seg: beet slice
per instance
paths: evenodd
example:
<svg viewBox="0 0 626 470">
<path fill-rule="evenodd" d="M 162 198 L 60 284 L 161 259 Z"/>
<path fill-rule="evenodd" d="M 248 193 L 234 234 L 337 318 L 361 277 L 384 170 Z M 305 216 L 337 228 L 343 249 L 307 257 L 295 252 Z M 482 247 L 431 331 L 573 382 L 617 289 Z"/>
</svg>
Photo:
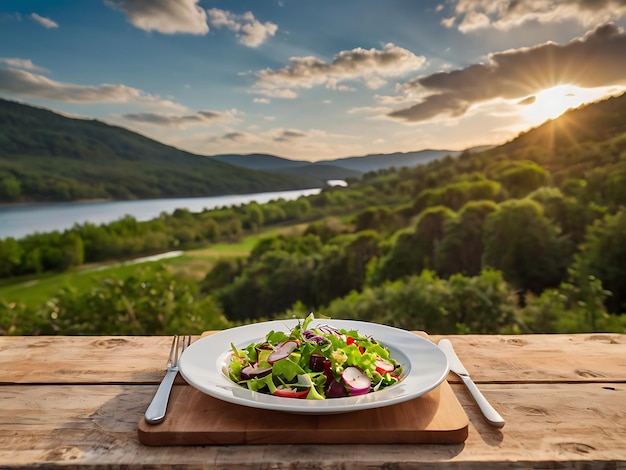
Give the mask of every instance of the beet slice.
<svg viewBox="0 0 626 470">
<path fill-rule="evenodd" d="M 319 372 L 324 371 L 325 366 L 325 362 L 327 361 L 326 357 L 320 354 L 313 353 L 310 357 L 309 362 L 309 367 L 310 367 L 312 371 Z"/>
<path fill-rule="evenodd" d="M 348 393 L 344 385 L 337 381 L 333 379 L 329 384 L 326 391 L 326 396 L 329 398 L 334 398 L 347 397 Z"/>
</svg>

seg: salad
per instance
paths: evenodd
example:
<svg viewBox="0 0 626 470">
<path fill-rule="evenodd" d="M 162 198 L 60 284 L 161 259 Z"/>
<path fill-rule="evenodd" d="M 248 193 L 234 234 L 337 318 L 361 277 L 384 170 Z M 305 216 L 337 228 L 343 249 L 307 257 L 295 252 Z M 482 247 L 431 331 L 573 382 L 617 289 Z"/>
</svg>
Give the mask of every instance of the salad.
<svg viewBox="0 0 626 470">
<path fill-rule="evenodd" d="M 232 352 L 230 361 L 224 372 L 234 382 L 250 390 L 282 397 L 317 400 L 362 395 L 383 389 L 399 382 L 402 376 L 402 366 L 390 354 L 389 350 L 374 339 L 363 335 L 354 330 L 337 329 L 328 325 L 308 328 L 314 318 L 312 314 L 287 333 L 280 331 L 270 331 L 262 342 L 251 344 L 240 350 L 231 343 Z"/>
</svg>

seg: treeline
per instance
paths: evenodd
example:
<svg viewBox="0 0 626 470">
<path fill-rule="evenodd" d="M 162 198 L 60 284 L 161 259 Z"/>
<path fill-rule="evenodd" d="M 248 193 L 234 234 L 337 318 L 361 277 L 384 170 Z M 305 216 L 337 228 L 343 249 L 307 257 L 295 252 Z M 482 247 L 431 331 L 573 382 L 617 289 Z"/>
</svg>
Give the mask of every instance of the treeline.
<svg viewBox="0 0 626 470">
<path fill-rule="evenodd" d="M 40 274 L 47 272 L 60 272 L 89 263 L 126 259 L 177 249 L 204 246 L 210 243 L 236 241 L 248 234 L 252 234 L 264 227 L 301 222 L 321 217 L 325 214 L 336 212 L 351 211 L 370 204 L 377 196 L 367 189 L 348 194 L 332 188 L 328 188 L 318 195 L 290 200 L 281 199 L 262 205 L 255 202 L 234 207 L 222 208 L 193 213 L 185 209 L 177 209 L 171 214 L 162 213 L 157 219 L 141 223 L 130 215 L 112 223 L 97 225 L 91 223 L 79 224 L 62 232 L 37 233 L 18 239 L 11 237 L 0 240 L 0 279 L 18 276 Z"/>
</svg>

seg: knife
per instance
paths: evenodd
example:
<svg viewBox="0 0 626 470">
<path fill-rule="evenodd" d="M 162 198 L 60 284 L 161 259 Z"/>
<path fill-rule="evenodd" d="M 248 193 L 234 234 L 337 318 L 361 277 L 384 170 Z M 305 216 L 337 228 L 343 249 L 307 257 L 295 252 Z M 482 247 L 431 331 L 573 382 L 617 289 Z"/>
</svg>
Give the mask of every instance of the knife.
<svg viewBox="0 0 626 470">
<path fill-rule="evenodd" d="M 495 427 L 502 428 L 505 424 L 504 420 L 483 395 L 472 380 L 469 373 L 461 362 L 456 353 L 451 342 L 447 339 L 443 339 L 438 342 L 438 347 L 443 351 L 447 358 L 450 365 L 450 370 L 458 376 L 459 376 L 476 401 L 481 411 L 488 422 Z"/>
</svg>

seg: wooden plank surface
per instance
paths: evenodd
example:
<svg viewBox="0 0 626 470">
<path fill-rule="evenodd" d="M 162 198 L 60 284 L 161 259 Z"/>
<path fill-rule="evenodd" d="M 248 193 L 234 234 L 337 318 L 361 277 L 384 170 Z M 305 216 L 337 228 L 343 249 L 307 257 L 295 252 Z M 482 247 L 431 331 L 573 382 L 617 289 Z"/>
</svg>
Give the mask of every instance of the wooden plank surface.
<svg viewBox="0 0 626 470">
<path fill-rule="evenodd" d="M 461 385 L 454 385 L 453 389 L 470 418 L 469 435 L 465 443 L 452 445 L 420 444 L 390 445 L 286 445 L 222 446 L 150 447 L 142 445 L 137 439 L 137 424 L 154 392 L 154 386 L 148 385 L 0 385 L 0 468 L 30 468 L 36 465 L 63 466 L 71 465 L 104 468 L 139 468 L 172 467 L 184 464 L 201 468 L 252 469 L 305 469 L 420 468 L 456 466 L 471 469 L 508 468 L 623 468 L 626 464 L 626 386 L 622 383 L 608 384 L 576 383 L 572 384 L 484 384 L 480 388 L 508 422 L 502 430 L 490 427 L 482 418 L 474 402 Z"/>
<path fill-rule="evenodd" d="M 479 383 L 498 383 L 601 382 L 609 381 L 626 382 L 626 335 L 610 334 L 585 334 L 581 335 L 555 335 L 485 336 L 479 335 L 449 336 L 474 380 Z M 158 383 L 163 375 L 171 338 L 167 337 L 0 337 L 0 383 Z M 444 336 L 434 336 L 430 337 L 436 342 Z M 457 381 L 451 374 L 449 381 Z"/>
<path fill-rule="evenodd" d="M 271 444 L 279 442 L 285 444 L 374 444 L 429 443 L 452 444 L 461 443 L 467 438 L 468 418 L 448 383 L 444 381 L 438 388 L 419 398 L 391 406 L 354 412 L 328 415 L 299 415 L 252 408 L 224 402 L 209 396 L 187 385 L 175 386 L 172 392 L 165 421 L 157 425 L 149 425 L 141 417 L 138 424 L 138 439 L 144 444 L 158 446 L 168 445 L 213 444 Z"/>
</svg>

